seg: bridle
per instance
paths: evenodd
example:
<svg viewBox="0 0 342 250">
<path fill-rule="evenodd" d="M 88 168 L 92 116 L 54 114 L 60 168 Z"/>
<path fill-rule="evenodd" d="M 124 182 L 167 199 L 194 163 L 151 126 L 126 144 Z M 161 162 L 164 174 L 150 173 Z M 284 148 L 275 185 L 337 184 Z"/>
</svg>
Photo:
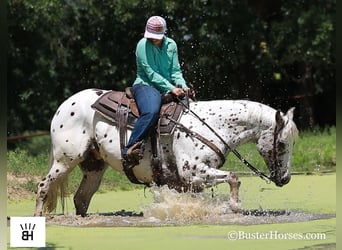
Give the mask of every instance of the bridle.
<svg viewBox="0 0 342 250">
<path fill-rule="evenodd" d="M 283 128 L 282 126 L 279 130 L 276 125 L 273 134 L 273 152 L 272 156 L 273 164 L 271 164 L 270 175 L 270 179 L 273 179 L 275 175 L 277 167 L 280 165 L 278 160 L 277 158 L 278 152 L 277 141 L 279 133 Z"/>
</svg>

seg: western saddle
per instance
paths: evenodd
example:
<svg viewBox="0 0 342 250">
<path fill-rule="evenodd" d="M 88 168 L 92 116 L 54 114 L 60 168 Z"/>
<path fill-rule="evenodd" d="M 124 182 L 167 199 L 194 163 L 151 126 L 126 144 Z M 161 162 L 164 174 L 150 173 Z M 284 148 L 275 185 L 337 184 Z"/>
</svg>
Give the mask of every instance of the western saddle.
<svg viewBox="0 0 342 250">
<path fill-rule="evenodd" d="M 114 123 L 119 128 L 120 142 L 121 151 L 124 148 L 127 142 L 127 129 L 132 129 L 139 115 L 139 111 L 130 87 L 129 87 L 122 91 L 115 91 L 113 90 L 106 93 L 99 97 L 91 107 L 107 119 Z M 155 182 L 158 184 L 158 178 L 161 174 L 162 169 L 159 152 L 160 148 L 159 139 L 160 135 L 169 135 L 173 133 L 177 124 L 183 113 L 183 106 L 176 99 L 172 93 L 162 95 L 162 104 L 158 122 L 154 132 L 150 134 L 151 139 L 152 157 L 151 163 Z M 134 175 L 133 170 L 134 165 L 127 166 L 123 161 L 123 169 L 128 178 L 132 183 L 148 185 L 149 184 L 140 182 Z"/>
</svg>

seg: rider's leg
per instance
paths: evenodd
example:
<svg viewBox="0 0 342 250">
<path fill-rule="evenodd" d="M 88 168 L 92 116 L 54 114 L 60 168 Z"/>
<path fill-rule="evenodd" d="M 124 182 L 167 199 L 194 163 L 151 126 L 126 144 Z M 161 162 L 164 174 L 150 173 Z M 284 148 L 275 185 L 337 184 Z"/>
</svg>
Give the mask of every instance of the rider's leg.
<svg viewBox="0 0 342 250">
<path fill-rule="evenodd" d="M 161 103 L 161 95 L 159 91 L 153 87 L 147 85 L 141 84 L 135 84 L 132 88 L 135 99 L 139 110 L 140 116 L 137 120 L 135 124 L 131 135 L 127 145 L 123 150 L 122 154 L 125 159 L 127 154 L 134 151 L 134 147 L 136 147 L 138 142 L 142 141 L 146 136 L 151 128 L 157 121 L 159 114 Z M 129 149 L 133 146 L 133 150 Z"/>
</svg>

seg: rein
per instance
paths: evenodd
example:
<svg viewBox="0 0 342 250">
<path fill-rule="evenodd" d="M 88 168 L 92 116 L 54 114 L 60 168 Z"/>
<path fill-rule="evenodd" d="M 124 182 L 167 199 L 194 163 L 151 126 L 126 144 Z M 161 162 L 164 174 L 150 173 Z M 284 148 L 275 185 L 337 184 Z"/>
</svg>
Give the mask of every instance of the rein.
<svg viewBox="0 0 342 250">
<path fill-rule="evenodd" d="M 273 180 L 268 176 L 264 173 L 259 170 L 252 165 L 243 157 L 240 154 L 236 149 L 231 148 L 215 130 L 200 117 L 193 111 L 178 97 L 176 97 L 179 103 L 185 108 L 186 112 L 190 112 L 210 130 L 224 145 L 226 149 L 227 149 L 234 153 L 235 156 L 251 170 L 262 179 L 266 181 L 267 183 L 271 183 Z M 223 155 L 222 151 L 220 154 Z M 190 131 L 192 130 L 188 129 L 186 129 Z M 224 162 L 225 161 L 223 161 L 222 166 Z M 194 133 L 193 131 L 192 134 Z"/>
</svg>

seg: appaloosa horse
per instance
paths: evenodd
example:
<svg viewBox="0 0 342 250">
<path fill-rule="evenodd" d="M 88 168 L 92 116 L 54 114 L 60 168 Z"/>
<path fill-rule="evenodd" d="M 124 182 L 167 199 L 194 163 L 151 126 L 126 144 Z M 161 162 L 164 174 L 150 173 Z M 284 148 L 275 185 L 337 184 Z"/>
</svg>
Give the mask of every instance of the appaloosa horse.
<svg viewBox="0 0 342 250">
<path fill-rule="evenodd" d="M 230 183 L 230 205 L 233 210 L 238 211 L 240 207 L 238 196 L 240 182 L 234 173 L 218 169 L 223 163 L 222 155 L 225 156 L 240 145 L 250 141 L 255 143 L 270 172 L 270 179 L 278 186 L 282 186 L 290 182 L 290 166 L 293 147 L 298 131 L 293 120 L 293 107 L 285 114 L 261 103 L 243 100 L 215 100 L 192 102 L 189 108 L 192 112 L 185 112 L 181 118 L 173 134 L 168 136 L 160 136 L 160 155 L 162 170 L 158 180 L 158 185 L 167 185 L 178 190 L 194 190 L 199 191 L 206 187 L 210 187 L 222 183 Z M 83 178 L 74 197 L 74 203 L 77 214 L 85 216 L 92 196 L 98 189 L 108 164 L 118 171 L 123 172 L 118 127 L 90 107 L 107 90 L 87 89 L 75 94 L 63 102 L 54 115 L 51 125 L 51 134 L 52 146 L 50 170 L 46 176 L 38 185 L 35 215 L 39 216 L 46 212 L 52 212 L 56 207 L 58 194 L 63 195 L 63 188 L 69 174 L 78 164 L 83 172 Z M 155 183 L 155 178 L 151 165 L 151 144 L 146 143 L 143 160 L 133 170 L 135 177 L 140 181 L 146 183 Z M 198 134 L 212 143 L 221 152 L 217 152 L 193 135 Z"/>
</svg>

